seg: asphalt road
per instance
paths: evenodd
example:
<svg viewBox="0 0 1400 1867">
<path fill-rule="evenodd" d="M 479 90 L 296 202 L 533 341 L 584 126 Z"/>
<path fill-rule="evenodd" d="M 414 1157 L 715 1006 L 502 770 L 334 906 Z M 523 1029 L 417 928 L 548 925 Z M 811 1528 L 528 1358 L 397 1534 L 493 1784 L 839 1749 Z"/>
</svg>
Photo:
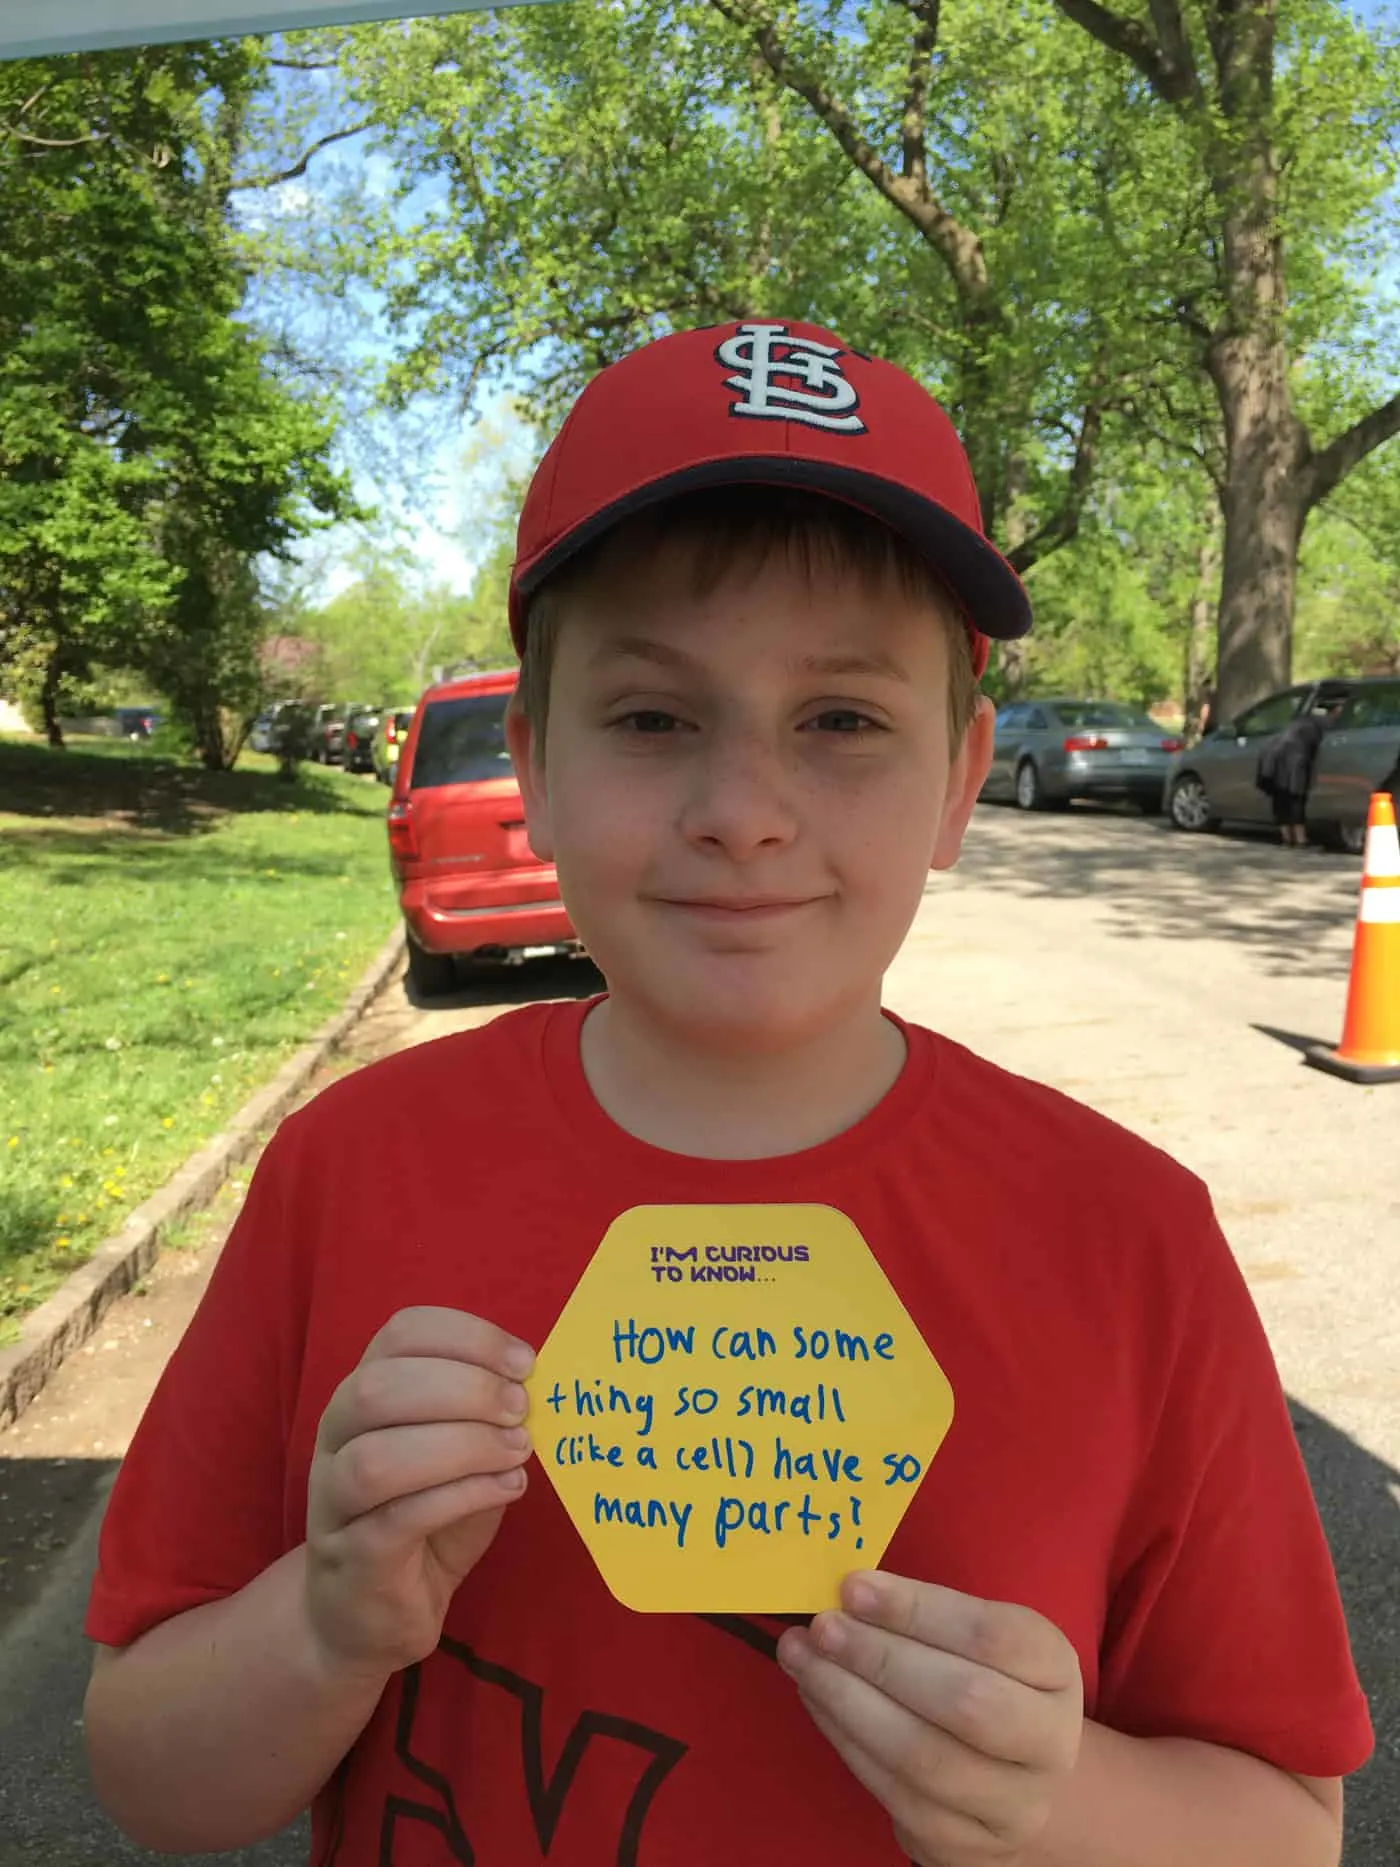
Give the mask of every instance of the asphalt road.
<svg viewBox="0 0 1400 1867">
<path fill-rule="evenodd" d="M 1394 1867 L 1400 1856 L 1400 1239 L 1400 1190 L 1393 1169 L 1400 1088 L 1361 1090 L 1304 1068 L 1299 1053 L 1309 1040 L 1335 1041 L 1340 1028 L 1357 885 L 1355 862 L 1246 839 L 1187 839 L 1132 815 L 1084 810 L 1033 819 L 990 807 L 979 811 L 960 870 L 932 881 L 917 923 L 888 980 L 887 1002 L 1013 1068 L 1064 1088 L 1174 1152 L 1206 1177 L 1270 1332 L 1341 1577 L 1357 1655 L 1378 1731 L 1377 1758 L 1349 1784 L 1346 1867 Z M 79 1628 L 103 1499 L 142 1406 L 204 1283 L 236 1194 L 200 1249 L 171 1252 L 8 1433 L 0 1433 L 0 1867 L 83 1867 L 154 1860 L 116 1835 L 92 1803 L 82 1762 L 78 1719 L 88 1659 Z M 489 1018 L 509 1002 L 596 989 L 597 977 L 582 965 L 527 969 L 420 1008 L 397 980 L 358 1028 L 347 1056 L 351 1064 Z M 262 1846 L 219 1858 L 253 1867 L 291 1867 L 306 1856 L 300 1827 Z"/>
</svg>

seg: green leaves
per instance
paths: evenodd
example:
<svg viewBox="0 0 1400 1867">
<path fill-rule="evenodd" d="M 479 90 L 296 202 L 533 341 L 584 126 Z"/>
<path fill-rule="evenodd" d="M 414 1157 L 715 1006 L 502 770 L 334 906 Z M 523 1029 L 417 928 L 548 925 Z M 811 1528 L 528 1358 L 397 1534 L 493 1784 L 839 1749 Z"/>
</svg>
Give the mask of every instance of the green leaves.
<svg viewBox="0 0 1400 1867">
<path fill-rule="evenodd" d="M 321 514 L 346 510 L 349 491 L 330 467 L 331 410 L 293 395 L 271 372 L 262 342 L 237 316 L 244 285 L 224 214 L 240 116 L 261 69 L 257 47 L 210 45 L 0 66 L 0 223 L 6 227 L 5 292 L 0 301 L 0 661 L 52 696 L 60 680 L 100 662 L 143 668 L 191 718 L 212 716 L 241 695 L 213 696 L 214 683 L 253 666 L 256 637 L 264 625 L 249 565 L 258 554 L 281 552 Z"/>
</svg>

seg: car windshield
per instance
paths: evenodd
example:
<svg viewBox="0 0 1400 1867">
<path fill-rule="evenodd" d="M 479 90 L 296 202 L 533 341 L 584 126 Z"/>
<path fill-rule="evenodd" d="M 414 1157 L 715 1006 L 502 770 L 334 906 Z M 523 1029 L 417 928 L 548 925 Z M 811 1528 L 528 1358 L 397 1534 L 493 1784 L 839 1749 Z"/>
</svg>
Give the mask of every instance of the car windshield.
<svg viewBox="0 0 1400 1867">
<path fill-rule="evenodd" d="M 419 789 L 511 777 L 512 768 L 505 740 L 504 722 L 509 692 L 467 695 L 429 703 L 423 717 L 412 773 L 412 789 Z"/>
<path fill-rule="evenodd" d="M 1109 702 L 1091 702 L 1075 703 L 1057 702 L 1055 706 L 1055 713 L 1064 725 L 1072 727 L 1126 728 L 1158 730 L 1155 724 L 1146 714 L 1118 704 Z"/>
</svg>

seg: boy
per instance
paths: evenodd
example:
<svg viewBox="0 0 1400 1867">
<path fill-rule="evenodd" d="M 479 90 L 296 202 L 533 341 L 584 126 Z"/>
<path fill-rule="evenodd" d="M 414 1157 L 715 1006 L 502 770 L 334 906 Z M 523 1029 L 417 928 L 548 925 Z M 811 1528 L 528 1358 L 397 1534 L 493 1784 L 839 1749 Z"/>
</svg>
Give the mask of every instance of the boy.
<svg viewBox="0 0 1400 1867">
<path fill-rule="evenodd" d="M 619 362 L 586 389 L 535 477 L 523 514 L 510 604 L 523 675 L 508 728 L 536 853 L 555 862 L 573 919 L 610 986 L 599 1002 L 532 1007 L 352 1076 L 285 1123 L 267 1150 L 203 1306 L 151 1406 L 113 1494 L 88 1624 L 99 1652 L 86 1715 L 98 1792 L 136 1839 L 173 1852 L 232 1848 L 274 1831 L 314 1798 L 316 1863 L 564 1867 L 922 1863 L 924 1867 L 1336 1867 L 1343 1777 L 1371 1747 L 1330 1563 L 1264 1335 L 1201 1185 L 1145 1142 L 880 1010 L 881 980 L 915 913 L 929 871 L 953 864 L 990 756 L 991 708 L 975 692 L 992 637 L 1029 628 L 1024 591 L 983 537 L 969 470 L 946 416 L 912 380 L 812 327 L 764 323 L 674 334 Z M 530 1477 L 522 1376 L 609 1223 L 636 1204 L 826 1202 L 855 1220 L 953 1384 L 958 1416 L 876 1573 L 848 1578 L 841 1610 L 814 1619 L 634 1615 L 612 1600 L 548 1485 Z"/>
</svg>

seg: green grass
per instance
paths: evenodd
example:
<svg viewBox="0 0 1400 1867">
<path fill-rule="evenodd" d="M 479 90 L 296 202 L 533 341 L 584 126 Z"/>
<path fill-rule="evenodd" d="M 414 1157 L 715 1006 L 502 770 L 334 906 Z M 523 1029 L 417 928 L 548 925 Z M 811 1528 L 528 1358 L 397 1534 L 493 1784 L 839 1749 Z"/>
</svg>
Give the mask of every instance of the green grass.
<svg viewBox="0 0 1400 1867">
<path fill-rule="evenodd" d="M 0 741 L 0 1340 L 192 1153 L 341 1003 L 394 924 L 397 906 L 387 865 L 381 788 L 343 774 L 307 768 L 294 786 L 278 781 L 271 760 L 251 758 L 234 773 L 212 774 L 111 741 L 56 752 L 30 742 Z"/>
</svg>

